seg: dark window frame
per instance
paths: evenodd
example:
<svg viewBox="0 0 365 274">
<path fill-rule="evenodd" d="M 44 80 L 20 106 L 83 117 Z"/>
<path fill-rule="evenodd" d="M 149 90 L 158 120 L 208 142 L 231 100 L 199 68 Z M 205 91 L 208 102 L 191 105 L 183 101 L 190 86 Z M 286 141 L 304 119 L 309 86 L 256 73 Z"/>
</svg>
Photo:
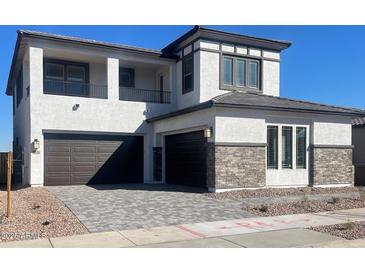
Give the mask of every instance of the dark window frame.
<svg viewBox="0 0 365 274">
<path fill-rule="evenodd" d="M 307 169 L 307 128 L 305 127 L 296 127 L 296 133 L 295 131 L 296 137 L 296 169 Z M 303 130 L 304 128 L 304 141 L 303 145 L 304 145 L 303 153 L 303 164 L 298 164 L 299 160 L 298 154 L 299 155 L 298 137 L 298 130 Z"/>
<path fill-rule="evenodd" d="M 133 68 L 123 67 L 119 67 L 119 87 L 124 87 L 135 88 L 135 69 Z M 124 72 L 130 73 L 130 77 L 131 81 L 130 82 L 126 84 L 121 82 L 121 73 Z"/>
<path fill-rule="evenodd" d="M 262 93 L 262 60 L 260 59 L 243 56 L 238 56 L 234 54 L 221 53 L 220 62 L 220 89 L 225 90 L 234 90 L 247 91 L 257 93 Z M 232 73 L 233 79 L 233 85 L 226 85 L 224 82 L 224 57 L 233 59 L 233 69 Z M 254 62 L 258 64 L 257 74 L 258 80 L 258 86 L 257 88 L 249 86 L 249 72 L 250 74 L 249 63 Z M 245 77 L 244 81 L 246 86 L 237 85 L 237 60 L 241 60 L 245 62 Z"/>
<path fill-rule="evenodd" d="M 193 51 L 188 54 L 183 56 L 182 61 L 182 94 L 185 94 L 193 91 L 194 89 L 194 53 Z M 191 59 L 192 64 L 191 65 L 192 69 L 190 73 L 185 74 L 184 67 L 185 69 L 185 62 L 190 59 Z M 186 90 L 185 83 L 185 77 L 189 75 L 190 74 L 192 75 L 191 80 L 192 78 L 191 88 L 187 89 Z"/>
<path fill-rule="evenodd" d="M 278 126 L 270 125 L 268 126 L 267 127 L 267 169 L 278 169 L 279 167 L 278 163 L 279 159 L 279 128 Z M 275 129 L 276 131 L 276 138 L 275 142 L 276 150 L 274 154 L 274 165 L 270 165 L 270 161 L 271 162 L 269 157 L 270 149 L 269 133 L 269 129 Z"/>
<path fill-rule="evenodd" d="M 71 83 L 78 83 L 83 84 L 87 87 L 89 83 L 90 76 L 89 65 L 88 63 L 72 61 L 59 59 L 45 58 L 44 57 L 43 66 L 43 76 L 44 82 L 48 80 L 52 80 L 56 81 L 58 80 L 51 79 L 47 79 L 46 70 L 46 65 L 50 63 L 62 65 L 63 67 L 63 82 L 66 83 L 70 82 Z M 67 68 L 69 66 L 83 67 L 85 71 L 85 81 L 83 82 L 69 81 L 67 79 L 68 77 Z M 90 88 L 85 88 L 85 94 L 81 95 L 70 94 L 68 90 L 67 85 L 64 85 L 64 89 L 62 93 L 49 91 L 46 89 L 46 85 L 44 85 L 43 90 L 44 94 L 57 95 L 61 95 L 80 97 L 88 97 L 89 93 L 89 89 Z"/>
<path fill-rule="evenodd" d="M 17 108 L 18 108 L 21 101 L 23 97 L 23 68 L 21 67 L 17 77 L 16 84 L 16 104 Z"/>
</svg>

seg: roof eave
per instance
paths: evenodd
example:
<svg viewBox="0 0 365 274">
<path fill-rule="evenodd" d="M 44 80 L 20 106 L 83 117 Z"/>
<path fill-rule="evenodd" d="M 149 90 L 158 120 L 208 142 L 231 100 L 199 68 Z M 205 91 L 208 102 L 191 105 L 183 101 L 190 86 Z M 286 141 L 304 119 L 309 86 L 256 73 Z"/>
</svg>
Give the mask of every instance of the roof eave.
<svg viewBox="0 0 365 274">
<path fill-rule="evenodd" d="M 301 108 L 289 108 L 285 107 L 267 106 L 259 105 L 233 104 L 216 102 L 215 101 L 214 106 L 218 107 L 239 108 L 261 109 L 267 110 L 286 111 L 295 112 L 324 114 L 354 117 L 364 116 L 365 112 L 350 111 L 346 112 L 342 111 L 318 110 L 313 110 Z"/>
<path fill-rule="evenodd" d="M 238 40 L 246 40 L 241 42 L 241 44 L 246 44 L 254 46 L 262 47 L 262 48 L 280 51 L 284 50 L 290 47 L 292 43 L 288 41 L 282 41 L 270 39 L 256 37 L 226 32 L 212 29 L 204 28 L 200 26 L 196 26 L 189 31 L 172 42 L 161 50 L 163 52 L 170 52 L 175 51 L 180 49 L 180 45 L 182 45 L 185 40 L 187 40 L 197 33 L 200 34 L 196 35 L 203 39 L 210 39 L 214 37 L 217 40 L 222 40 L 224 43 L 224 38 L 220 39 L 213 36 L 220 36 L 228 38 L 232 40 L 233 39 L 237 40 L 234 44 L 239 44 Z"/>
</svg>

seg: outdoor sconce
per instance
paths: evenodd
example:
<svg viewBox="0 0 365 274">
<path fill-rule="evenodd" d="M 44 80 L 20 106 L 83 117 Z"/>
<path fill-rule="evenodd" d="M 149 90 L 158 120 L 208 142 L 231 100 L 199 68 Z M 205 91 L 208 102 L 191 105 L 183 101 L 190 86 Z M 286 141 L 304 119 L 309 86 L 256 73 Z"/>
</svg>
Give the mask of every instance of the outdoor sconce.
<svg viewBox="0 0 365 274">
<path fill-rule="evenodd" d="M 208 128 L 204 130 L 204 137 L 207 138 L 211 138 L 212 136 L 212 128 Z"/>
<path fill-rule="evenodd" d="M 73 111 L 75 111 L 79 109 L 80 105 L 79 104 L 75 104 L 72 108 Z"/>
<path fill-rule="evenodd" d="M 38 139 L 34 139 L 34 141 L 32 143 L 32 150 L 33 152 L 37 152 L 38 151 L 40 147 L 40 143 Z"/>
</svg>

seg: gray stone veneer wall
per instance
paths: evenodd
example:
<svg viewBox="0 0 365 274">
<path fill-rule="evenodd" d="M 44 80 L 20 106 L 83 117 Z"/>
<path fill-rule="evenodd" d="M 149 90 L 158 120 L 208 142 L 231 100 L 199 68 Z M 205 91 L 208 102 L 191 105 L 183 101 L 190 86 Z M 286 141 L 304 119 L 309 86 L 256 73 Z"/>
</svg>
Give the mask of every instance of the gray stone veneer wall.
<svg viewBox="0 0 365 274">
<path fill-rule="evenodd" d="M 315 185 L 342 184 L 354 184 L 354 170 L 352 162 L 352 147 L 350 146 L 339 147 L 329 146 L 313 146 L 311 155 L 312 163 L 311 173 L 312 184 Z"/>
<path fill-rule="evenodd" d="M 261 187 L 265 186 L 266 182 L 266 150 L 265 145 L 259 144 L 224 144 L 208 143 L 207 154 L 207 179 L 209 188 L 221 189 L 238 188 Z"/>
</svg>

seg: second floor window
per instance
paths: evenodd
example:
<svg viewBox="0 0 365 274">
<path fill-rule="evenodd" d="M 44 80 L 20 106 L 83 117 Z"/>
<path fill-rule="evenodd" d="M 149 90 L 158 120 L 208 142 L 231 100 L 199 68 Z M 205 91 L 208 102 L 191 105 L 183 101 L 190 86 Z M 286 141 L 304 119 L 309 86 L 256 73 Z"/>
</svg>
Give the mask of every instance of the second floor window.
<svg viewBox="0 0 365 274">
<path fill-rule="evenodd" d="M 182 76 L 183 74 L 182 81 L 182 88 L 183 94 L 188 92 L 193 91 L 194 87 L 192 86 L 194 85 L 193 68 L 194 64 L 193 63 L 193 54 L 191 53 L 183 58 L 182 63 Z"/>
<path fill-rule="evenodd" d="M 78 96 L 88 96 L 88 68 L 87 64 L 80 64 L 71 62 L 61 61 L 45 61 L 44 72 L 44 88 L 46 93 L 63 95 Z"/>
<path fill-rule="evenodd" d="M 222 80 L 223 88 L 232 89 L 243 89 L 260 90 L 260 61 L 256 60 L 244 58 L 227 56 L 223 56 L 221 76 Z"/>
</svg>

